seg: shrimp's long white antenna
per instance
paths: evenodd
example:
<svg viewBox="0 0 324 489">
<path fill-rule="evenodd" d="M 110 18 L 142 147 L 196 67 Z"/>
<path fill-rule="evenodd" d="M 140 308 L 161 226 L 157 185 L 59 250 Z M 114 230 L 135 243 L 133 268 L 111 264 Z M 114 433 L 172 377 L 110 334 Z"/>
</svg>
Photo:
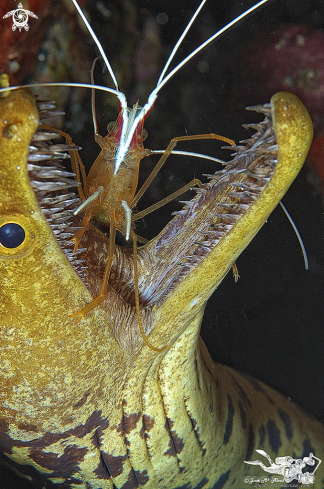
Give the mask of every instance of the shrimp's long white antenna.
<svg viewBox="0 0 324 489">
<path fill-rule="evenodd" d="M 156 87 L 150 95 L 149 101 L 151 97 L 155 99 L 157 94 L 160 90 L 179 70 L 201 51 L 218 37 L 222 34 L 227 30 L 264 4 L 269 0 L 261 0 L 255 5 L 238 16 L 222 28 L 208 39 L 189 55 L 181 62 L 163 79 L 160 78 L 158 83 Z M 167 64 L 170 63 L 168 59 Z M 202 5 L 198 7 L 200 9 Z M 187 28 L 185 32 L 187 34 Z M 181 38 L 180 38 L 177 44 L 178 44 Z M 191 26 L 192 21 L 189 25 Z"/>
<path fill-rule="evenodd" d="M 92 28 L 81 8 L 76 0 L 72 0 L 72 1 L 84 23 L 93 40 L 97 46 L 106 66 L 107 66 L 109 72 L 115 86 L 116 91 L 115 93 L 121 105 L 121 109 L 127 109 L 127 101 L 125 96 L 119 89 L 117 80 L 113 70 L 105 53 L 100 42 Z"/>
<path fill-rule="evenodd" d="M 50 83 L 26 85 L 26 87 L 47 86 L 73 86 L 84 87 L 103 90 L 116 95 L 120 103 L 123 119 L 122 127 L 118 149 L 115 158 L 115 169 L 114 173 L 116 174 L 126 155 L 129 150 L 134 134 L 152 108 L 159 92 L 164 85 L 186 64 L 195 56 L 218 37 L 245 17 L 270 0 L 262 0 L 238 16 L 217 32 L 208 39 L 176 66 L 166 77 L 165 74 L 171 62 L 181 43 L 204 4 L 206 0 L 202 1 L 178 41 L 167 61 L 156 86 L 148 98 L 147 102 L 141 110 L 137 105 L 132 109 L 127 109 L 127 101 L 125 95 L 119 90 L 117 80 L 105 53 L 98 39 L 81 9 L 76 0 L 71 0 L 75 6 L 99 50 L 107 67 L 115 85 L 116 89 L 81 83 Z M 19 87 L 10 87 L 10 90 L 21 88 Z M 1 88 L 0 93 L 9 89 Z"/>
<path fill-rule="evenodd" d="M 196 18 L 204 4 L 205 4 L 206 0 L 202 0 L 201 4 L 199 6 L 195 12 L 187 26 L 180 37 L 178 41 L 174 47 L 164 67 L 157 83 L 157 87 L 161 83 L 166 72 L 171 62 L 179 47 L 190 28 L 192 24 Z"/>
<path fill-rule="evenodd" d="M 118 97 L 118 98 L 122 96 L 126 103 L 126 98 L 123 93 L 117 90 L 99 85 L 83 83 L 75 82 L 50 82 L 48 83 L 40 83 L 26 84 L 22 86 L 12 86 L 8 87 L 0 88 L 0 93 L 3 92 L 21 89 L 22 88 L 51 87 L 73 87 L 84 88 L 95 89 L 106 92 L 111 93 Z"/>
<path fill-rule="evenodd" d="M 161 75 L 157 85 L 148 98 L 147 102 L 142 109 L 134 119 L 132 126 L 127 132 L 127 139 L 122 142 L 122 138 L 116 154 L 115 165 L 115 174 L 116 174 L 127 152 L 132 140 L 135 130 L 152 108 L 157 97 L 157 95 L 161 88 L 186 64 L 195 56 L 218 37 L 249 14 L 267 2 L 269 0 L 262 0 L 238 16 L 217 32 L 208 39 L 176 66 L 165 78 L 161 80 Z M 176 45 L 177 50 L 196 17 L 197 14 L 205 3 L 202 2 L 195 13 Z M 174 48 L 166 64 L 167 68 L 176 51 Z M 164 67 L 162 74 L 164 74 L 166 70 Z"/>
<path fill-rule="evenodd" d="M 119 91 L 118 83 L 112 68 L 106 55 L 99 40 L 94 32 L 85 15 L 76 0 L 72 0 L 73 3 L 77 10 L 93 40 L 97 46 L 102 57 L 107 67 L 115 86 L 116 90 Z"/>
<path fill-rule="evenodd" d="M 225 165 L 228 164 L 227 162 L 218 158 L 203 154 L 199 153 L 192 152 L 179 150 L 173 150 L 172 149 L 171 154 L 175 155 L 179 155 L 192 157 L 204 159 Z M 151 149 L 150 154 L 164 154 L 166 150 L 152 150 Z"/>
<path fill-rule="evenodd" d="M 288 211 L 282 202 L 283 201 L 280 201 L 280 205 L 289 221 L 291 225 L 292 226 L 298 240 L 301 248 L 304 260 L 305 271 L 309 269 L 309 264 L 306 249 L 303 242 L 299 232 L 295 224 Z"/>
</svg>

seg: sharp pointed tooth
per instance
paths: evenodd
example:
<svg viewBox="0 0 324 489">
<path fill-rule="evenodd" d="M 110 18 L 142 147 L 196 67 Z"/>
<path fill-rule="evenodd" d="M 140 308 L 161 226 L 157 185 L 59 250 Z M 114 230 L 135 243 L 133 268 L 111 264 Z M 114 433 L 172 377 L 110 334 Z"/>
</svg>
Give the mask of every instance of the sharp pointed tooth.
<svg viewBox="0 0 324 489">
<path fill-rule="evenodd" d="M 266 114 L 271 114 L 271 104 L 266 104 L 262 105 L 250 106 L 246 107 L 246 110 L 253 111 Z"/>
<path fill-rule="evenodd" d="M 32 142 L 41 141 L 45 141 L 60 137 L 60 135 L 54 132 L 44 131 L 41 132 L 39 131 L 35 133 L 32 139 Z"/>
</svg>

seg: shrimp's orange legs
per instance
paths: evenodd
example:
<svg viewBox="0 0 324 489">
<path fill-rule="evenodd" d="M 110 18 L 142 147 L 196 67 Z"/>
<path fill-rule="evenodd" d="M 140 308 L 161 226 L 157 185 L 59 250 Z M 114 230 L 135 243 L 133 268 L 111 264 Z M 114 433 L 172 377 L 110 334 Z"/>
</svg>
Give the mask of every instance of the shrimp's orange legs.
<svg viewBox="0 0 324 489">
<path fill-rule="evenodd" d="M 110 230 L 108 246 L 108 252 L 106 265 L 102 282 L 99 295 L 80 310 L 72 314 L 71 317 L 78 318 L 75 323 L 76 325 L 80 322 L 82 318 L 92 310 L 103 302 L 107 294 L 109 278 L 115 249 L 116 227 L 115 211 L 114 208 L 111 212 L 109 217 L 110 221 Z"/>
<path fill-rule="evenodd" d="M 115 201 L 111 208 L 108 216 L 110 228 L 107 259 L 103 278 L 100 290 L 99 295 L 78 311 L 72 314 L 71 317 L 76 318 L 75 324 L 79 323 L 83 317 L 102 303 L 107 295 L 109 278 L 112 265 L 115 248 L 116 228 L 116 208 L 120 203 Z M 225 137 L 214 134 L 204 134 L 202 135 L 196 135 L 179 137 L 172 139 L 152 172 L 136 195 L 133 199 L 130 204 L 126 203 L 128 210 L 134 207 L 147 189 L 179 141 L 184 141 L 200 139 L 215 139 L 223 141 L 234 146 L 234 141 Z M 145 334 L 141 317 L 139 297 L 139 280 L 137 258 L 137 236 L 130 228 L 130 233 L 133 240 L 134 275 L 135 289 L 135 305 L 139 328 L 142 337 L 145 344 L 151 349 L 158 352 L 163 351 L 169 347 L 158 348 L 152 345 Z M 143 217 L 153 211 L 161 207 L 194 186 L 201 186 L 200 180 L 194 179 L 186 185 L 166 198 L 144 210 L 134 215 L 130 220 L 134 221 Z M 78 183 L 85 185 L 87 179 L 84 166 L 78 152 L 70 150 L 71 164 Z M 93 205 L 89 201 L 85 214 L 81 223 L 81 229 L 77 231 L 73 239 L 75 243 L 74 248 L 75 253 L 92 217 L 93 213 Z M 94 187 L 83 189 L 81 184 L 78 188 L 80 197 L 83 203 L 88 199 L 90 199 L 92 194 L 98 193 L 101 188 L 96 190 Z M 67 144 L 74 146 L 72 139 L 68 134 L 58 130 L 54 130 L 56 132 L 65 138 Z M 236 267 L 234 264 L 233 269 L 236 277 L 238 275 Z M 53 131 L 51 127 L 43 125 L 44 129 Z"/>
<path fill-rule="evenodd" d="M 109 247 L 106 265 L 99 296 L 94 299 L 80 310 L 72 314 L 70 317 L 77 318 L 75 324 L 78 324 L 85 315 L 103 302 L 107 294 L 109 277 L 111 269 L 115 247 L 116 228 L 115 223 L 115 216 L 113 211 L 110 217 L 110 226 Z M 137 238 L 135 233 L 131 230 L 131 235 L 133 242 L 134 277 L 135 289 L 135 303 L 136 311 L 140 332 L 145 344 L 151 349 L 157 352 L 160 352 L 168 348 L 167 346 L 160 348 L 153 346 L 149 341 L 144 331 L 140 309 L 138 280 L 139 282 L 137 259 Z"/>
<path fill-rule="evenodd" d="M 177 143 L 181 141 L 196 140 L 208 139 L 206 140 L 214 139 L 222 141 L 234 146 L 235 142 L 230 139 L 216 134 L 210 133 L 211 134 L 193 135 L 183 136 L 177 137 L 172 139 L 160 159 L 151 173 L 130 204 L 130 208 L 134 208 L 149 186 L 154 179 L 177 144 Z M 194 185 L 191 181 L 189 185 Z M 157 208 L 161 206 L 155 207 Z"/>
<path fill-rule="evenodd" d="M 70 150 L 69 152 L 72 169 L 75 174 L 76 181 L 80 184 L 85 183 L 86 179 L 86 172 L 78 151 L 77 150 L 81 148 L 77 148 L 70 135 L 64 132 L 50 126 L 44 124 L 40 124 L 40 128 L 49 131 L 54 132 L 65 138 L 67 144 L 75 147 L 75 150 Z M 84 201 L 85 199 L 85 195 L 81 184 L 78 187 L 78 192 L 81 200 Z M 80 179 L 82 175 L 82 180 Z"/>
</svg>

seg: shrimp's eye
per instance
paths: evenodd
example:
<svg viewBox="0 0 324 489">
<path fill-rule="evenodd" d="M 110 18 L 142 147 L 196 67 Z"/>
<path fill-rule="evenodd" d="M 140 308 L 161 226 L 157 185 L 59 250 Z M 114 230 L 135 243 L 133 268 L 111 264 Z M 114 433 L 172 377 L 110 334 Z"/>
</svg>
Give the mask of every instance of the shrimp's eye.
<svg viewBox="0 0 324 489">
<path fill-rule="evenodd" d="M 116 122 L 117 121 L 112 121 L 108 123 L 107 128 L 108 133 L 110 133 L 114 126 L 115 126 Z"/>
<path fill-rule="evenodd" d="M 0 227 L 0 244 L 7 248 L 16 248 L 20 246 L 24 241 L 26 236 L 25 231 L 22 226 L 18 224 L 13 222 L 9 222 Z"/>
<path fill-rule="evenodd" d="M 148 131 L 144 128 L 143 127 L 142 134 L 142 141 L 146 140 L 148 136 Z"/>
</svg>

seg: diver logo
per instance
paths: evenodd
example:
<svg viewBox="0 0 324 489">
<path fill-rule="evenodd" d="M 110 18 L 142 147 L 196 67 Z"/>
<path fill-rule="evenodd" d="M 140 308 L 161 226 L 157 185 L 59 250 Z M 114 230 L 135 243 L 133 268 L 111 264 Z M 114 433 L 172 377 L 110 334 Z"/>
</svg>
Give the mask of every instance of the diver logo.
<svg viewBox="0 0 324 489">
<path fill-rule="evenodd" d="M 259 465 L 264 471 L 273 474 L 281 475 L 281 478 L 271 478 L 267 477 L 261 478 L 246 476 L 244 482 L 249 483 L 253 483 L 260 482 L 258 483 L 271 482 L 272 488 L 274 483 L 280 483 L 284 482 L 288 484 L 295 480 L 300 484 L 308 485 L 315 483 L 315 473 L 322 461 L 311 453 L 310 452 L 308 457 L 306 456 L 301 459 L 294 459 L 289 456 L 281 457 L 277 457 L 274 462 L 272 460 L 268 454 L 263 450 L 256 450 L 256 452 L 265 457 L 271 466 L 264 465 L 266 464 L 259 460 L 251 461 L 244 461 L 244 463 L 252 465 Z M 308 471 L 303 472 L 303 470 L 306 466 L 313 467 L 312 472 Z"/>
<path fill-rule="evenodd" d="M 37 15 L 32 12 L 28 10 L 23 9 L 23 7 L 22 3 L 19 3 L 17 9 L 11 11 L 6 13 L 3 17 L 3 19 L 7 18 L 11 16 L 12 16 L 13 21 L 12 30 L 14 31 L 18 28 L 20 33 L 22 28 L 24 28 L 27 32 L 29 29 L 28 20 L 28 16 L 38 19 Z"/>
</svg>

